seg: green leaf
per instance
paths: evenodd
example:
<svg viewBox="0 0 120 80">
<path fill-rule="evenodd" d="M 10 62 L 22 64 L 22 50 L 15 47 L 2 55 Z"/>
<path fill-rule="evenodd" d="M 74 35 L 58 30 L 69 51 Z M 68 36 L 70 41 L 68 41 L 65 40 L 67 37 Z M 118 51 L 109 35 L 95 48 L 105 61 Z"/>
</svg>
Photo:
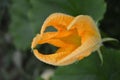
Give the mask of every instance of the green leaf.
<svg viewBox="0 0 120 80">
<path fill-rule="evenodd" d="M 104 64 L 101 66 L 99 58 L 100 57 L 96 54 L 98 53 L 94 53 L 88 57 L 87 57 L 84 59 L 78 62 L 77 62 L 74 64 L 63 67 L 60 67 L 56 70 L 55 75 L 52 79 L 53 80 L 120 80 L 120 75 L 119 77 L 120 71 L 120 61 L 119 63 L 120 59 L 120 51 L 117 51 L 113 49 L 102 48 L 102 51 L 104 60 Z"/>
<path fill-rule="evenodd" d="M 10 30 L 10 34 L 11 34 L 13 38 L 13 42 L 15 45 L 17 49 L 25 50 L 30 48 L 31 42 L 32 42 L 32 38 L 38 33 L 39 33 L 42 25 L 46 17 L 47 17 L 52 13 L 57 12 L 61 12 L 69 14 L 75 16 L 82 14 L 89 15 L 91 16 L 97 21 L 101 19 L 102 19 L 103 16 L 106 9 L 106 5 L 104 1 L 104 0 L 71 0 L 12 0 L 12 4 L 10 9 L 11 19 Z"/>
<path fill-rule="evenodd" d="M 81 14 L 84 15 L 89 15 L 93 17 L 95 21 L 98 21 L 102 19 L 104 14 L 106 10 L 106 2 L 105 4 L 104 0 L 96 0 L 98 1 L 94 0 L 67 0 L 70 1 L 68 2 L 72 4 L 70 5 L 75 5 L 73 7 L 74 13 L 72 14 L 77 15 Z"/>
<path fill-rule="evenodd" d="M 34 80 L 44 80 L 40 77 L 36 77 L 38 78 Z"/>
<path fill-rule="evenodd" d="M 1 26 L 2 21 L 1 23 L 1 21 L 4 16 L 4 15 L 6 11 L 6 7 L 8 7 L 9 3 L 9 1 L 1 0 L 0 0 L 0 28 Z"/>
</svg>

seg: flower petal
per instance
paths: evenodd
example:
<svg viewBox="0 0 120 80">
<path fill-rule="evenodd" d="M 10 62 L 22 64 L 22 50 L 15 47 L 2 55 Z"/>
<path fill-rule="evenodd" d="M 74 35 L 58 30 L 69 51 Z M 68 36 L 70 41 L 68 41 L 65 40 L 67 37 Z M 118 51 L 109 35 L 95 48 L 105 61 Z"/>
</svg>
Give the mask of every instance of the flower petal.
<svg viewBox="0 0 120 80">
<path fill-rule="evenodd" d="M 57 64 L 60 64 L 60 65 L 63 64 L 64 65 L 67 62 L 71 60 L 71 63 L 68 64 L 72 64 L 74 62 L 78 60 L 83 59 L 84 57 L 86 57 L 91 54 L 92 51 L 92 52 L 94 51 L 97 49 L 101 46 L 99 45 L 99 39 L 95 37 L 91 37 L 82 45 L 74 50 L 73 52 L 71 52 L 68 56 L 65 57 L 63 59 L 59 60 L 59 62 Z M 67 63 L 66 65 L 68 65 Z M 63 64 L 63 63 L 65 63 Z M 71 60 L 72 59 L 72 60 Z"/>
<path fill-rule="evenodd" d="M 65 30 L 66 30 L 66 28 L 70 23 L 73 19 L 75 17 L 70 16 L 66 14 L 59 13 L 55 13 L 51 15 L 50 15 L 45 21 L 43 25 L 40 33 L 43 34 L 46 28 L 50 26 L 51 26 L 55 27 L 58 31 Z"/>
</svg>

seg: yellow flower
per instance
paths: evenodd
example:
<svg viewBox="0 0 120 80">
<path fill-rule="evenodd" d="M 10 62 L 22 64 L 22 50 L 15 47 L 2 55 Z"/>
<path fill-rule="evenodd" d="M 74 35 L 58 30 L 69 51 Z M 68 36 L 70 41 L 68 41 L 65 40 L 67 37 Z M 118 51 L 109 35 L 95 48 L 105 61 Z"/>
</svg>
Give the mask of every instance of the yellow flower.
<svg viewBox="0 0 120 80">
<path fill-rule="evenodd" d="M 35 56 L 40 60 L 46 63 L 58 66 L 62 66 L 71 64 L 75 62 L 76 61 L 83 59 L 83 58 L 88 56 L 93 52 L 97 50 L 99 51 L 99 49 L 102 43 L 102 40 L 97 26 L 93 19 L 90 16 L 86 15 L 81 15 L 74 17 L 66 14 L 60 13 L 53 13 L 55 14 L 51 14 L 45 21 L 40 32 L 40 34 L 36 34 L 38 35 L 33 39 L 31 48 L 32 48 L 33 51 Z M 57 51 L 55 53 L 49 54 L 44 54 L 39 52 L 37 48 L 36 50 L 35 47 L 39 44 L 46 44 L 44 43 L 48 43 L 57 47 L 58 47 Z M 51 26 L 52 26 L 58 30 L 55 32 L 45 32 L 46 28 L 50 27 Z M 106 41 L 105 39 L 104 41 Z"/>
</svg>

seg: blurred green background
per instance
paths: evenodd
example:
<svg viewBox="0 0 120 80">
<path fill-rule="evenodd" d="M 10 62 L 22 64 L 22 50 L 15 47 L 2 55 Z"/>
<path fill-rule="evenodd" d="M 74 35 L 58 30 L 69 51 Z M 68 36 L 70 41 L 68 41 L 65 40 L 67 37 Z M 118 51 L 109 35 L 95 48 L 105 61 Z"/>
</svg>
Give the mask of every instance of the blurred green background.
<svg viewBox="0 0 120 80">
<path fill-rule="evenodd" d="M 33 54 L 31 50 L 31 43 L 33 38 L 40 30 L 44 20 L 52 13 L 57 12 L 61 12 L 69 14 L 75 16 L 82 14 L 89 15 L 93 17 L 93 18 L 96 22 L 97 23 L 101 33 L 102 37 L 112 37 L 117 39 L 120 40 L 120 0 L 67 0 L 0 0 L 0 80 L 45 80 L 41 77 L 45 72 L 46 74 L 46 70 L 50 70 L 55 73 L 54 74 L 49 80 L 120 80 L 120 42 L 108 42 L 104 43 L 104 47 L 101 48 L 104 60 L 104 63 L 101 67 L 100 63 L 101 63 L 98 55 L 95 51 L 93 54 L 86 58 L 80 61 L 68 66 L 60 67 L 52 66 L 39 61 Z"/>
</svg>

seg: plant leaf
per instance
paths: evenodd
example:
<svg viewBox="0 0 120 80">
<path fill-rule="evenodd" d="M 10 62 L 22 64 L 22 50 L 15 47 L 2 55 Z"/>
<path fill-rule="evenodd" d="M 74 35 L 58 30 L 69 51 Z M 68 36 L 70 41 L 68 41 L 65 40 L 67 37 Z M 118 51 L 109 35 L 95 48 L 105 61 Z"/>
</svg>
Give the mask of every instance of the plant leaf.
<svg viewBox="0 0 120 80">
<path fill-rule="evenodd" d="M 55 75 L 52 79 L 53 80 L 62 80 L 60 79 L 65 80 L 114 80 L 112 79 L 117 80 L 119 80 L 120 78 L 119 76 L 120 72 L 120 67 L 119 69 L 120 63 L 119 64 L 120 58 L 120 51 L 117 51 L 113 49 L 108 49 L 103 47 L 102 50 L 103 55 L 104 59 L 104 64 L 101 66 L 99 59 L 99 55 L 98 57 L 97 53 L 93 53 L 91 56 L 87 57 L 86 58 L 82 60 L 77 63 L 70 65 L 71 66 L 60 67 L 56 70 Z"/>
</svg>

